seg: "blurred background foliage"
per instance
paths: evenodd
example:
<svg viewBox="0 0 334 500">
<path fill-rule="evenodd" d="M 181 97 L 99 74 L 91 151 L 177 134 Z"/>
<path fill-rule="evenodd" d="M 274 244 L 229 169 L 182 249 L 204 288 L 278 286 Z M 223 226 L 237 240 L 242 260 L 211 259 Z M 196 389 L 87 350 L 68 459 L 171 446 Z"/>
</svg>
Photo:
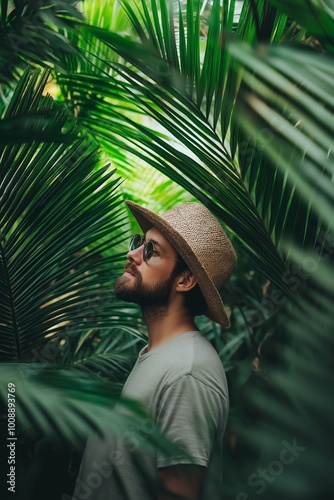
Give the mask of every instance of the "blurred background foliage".
<svg viewBox="0 0 334 500">
<path fill-rule="evenodd" d="M 17 385 L 17 498 L 47 500 L 70 498 L 87 433 L 110 423 L 117 433 L 127 425 L 111 410 L 146 335 L 138 307 L 116 301 L 111 287 L 124 266 L 128 239 L 137 226 L 124 206 L 124 199 L 134 200 L 160 213 L 183 201 L 200 200 L 217 216 L 233 241 L 238 255 L 238 267 L 222 295 L 231 317 L 231 328 L 225 330 L 201 316 L 197 323 L 217 349 L 228 374 L 231 402 L 223 465 L 217 464 L 218 475 L 224 470 L 224 492 L 208 492 L 209 499 L 315 499 L 332 497 L 333 404 L 332 391 L 333 310 L 333 182 L 334 4 L 328 0 L 299 0 L 294 2 L 270 0 L 174 0 L 9 1 L 1 0 L 0 41 L 0 278 L 1 436 L 6 439 L 7 382 Z M 5 478 L 1 487 L 1 498 L 10 498 Z M 1 470 L 6 474 L 7 454 L 1 453 Z M 156 446 L 164 446 L 162 437 L 151 436 Z"/>
</svg>

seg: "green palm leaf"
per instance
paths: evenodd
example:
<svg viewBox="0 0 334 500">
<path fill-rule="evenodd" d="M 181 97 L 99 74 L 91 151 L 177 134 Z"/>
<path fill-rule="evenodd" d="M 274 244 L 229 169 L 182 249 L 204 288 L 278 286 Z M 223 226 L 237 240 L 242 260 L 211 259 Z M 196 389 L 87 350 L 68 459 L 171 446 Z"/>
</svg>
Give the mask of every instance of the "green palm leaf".
<svg viewBox="0 0 334 500">
<path fill-rule="evenodd" d="M 268 182 L 273 182 L 277 193 L 263 208 L 268 212 L 269 224 L 278 240 L 283 226 L 282 220 L 290 229 L 291 235 L 304 246 L 314 247 L 321 233 L 328 227 L 333 227 L 332 206 L 334 198 L 332 176 L 334 165 L 332 150 L 334 127 L 332 95 L 334 91 L 333 80 L 334 76 L 332 57 L 318 54 L 313 52 L 281 47 L 262 48 L 260 53 L 242 44 L 232 44 L 230 51 L 243 67 L 243 88 L 240 94 L 236 111 L 237 120 L 244 131 L 245 140 L 256 145 L 271 162 L 271 178 L 269 177 L 267 163 L 259 160 L 261 155 L 256 155 L 257 163 L 257 176 L 252 180 L 259 192 L 268 190 Z M 243 161 L 244 152 L 240 152 L 239 157 L 245 176 L 249 175 L 247 159 Z M 287 185 L 286 190 L 290 189 L 289 203 L 284 203 L 283 182 Z M 317 192 L 321 192 L 325 195 L 315 203 Z M 272 221 L 278 211 L 280 218 Z"/>
<path fill-rule="evenodd" d="M 333 52 L 334 40 L 334 13 L 333 2 L 324 0 L 298 0 L 291 2 L 288 0 L 268 0 L 270 4 L 275 6 L 286 13 L 288 16 L 296 21 L 306 29 L 309 34 L 313 36 L 323 44 L 327 51 Z"/>
<path fill-rule="evenodd" d="M 9 100 L 7 105 L 4 110 L 0 122 L 0 145 L 3 146 L 7 145 L 28 143 L 38 140 L 42 142 L 66 143 L 69 144 L 75 140 L 77 134 L 68 127 L 65 134 L 57 124 L 57 120 L 62 119 L 66 124 L 67 116 L 65 110 L 58 106 L 58 112 L 55 117 L 54 108 L 55 110 L 57 105 L 50 106 L 50 99 L 45 98 L 37 107 L 31 93 L 35 93 L 35 99 L 41 99 L 42 92 L 47 82 L 49 73 L 45 72 L 37 84 L 37 74 L 33 78 L 30 71 L 27 69 L 20 79 L 16 87 L 15 95 L 20 97 Z"/>
<path fill-rule="evenodd" d="M 1 360 L 28 360 L 32 358 L 32 351 L 43 343 L 65 333 L 76 334 L 110 327 L 112 313 L 105 300 L 104 307 L 99 307 L 101 299 L 108 295 L 112 304 L 111 285 L 125 256 L 109 251 L 124 238 L 124 223 L 127 218 L 122 209 L 115 190 L 119 182 L 107 165 L 97 170 L 98 151 L 84 136 L 79 137 L 79 128 L 70 120 L 67 112 L 49 98 L 41 95 L 45 80 L 43 76 L 38 80 L 36 74 L 29 79 L 25 88 L 19 87 L 13 97 L 7 113 L 8 117 L 18 117 L 27 110 L 38 115 L 41 109 L 53 114 L 53 132 L 59 136 L 63 130 L 76 138 L 69 147 L 66 143 L 34 143 L 2 147 L 0 154 L 0 190 L 1 250 L 0 269 L 1 279 L 0 304 Z M 45 126 L 43 120 L 40 125 L 41 134 Z"/>
<path fill-rule="evenodd" d="M 74 45 L 60 32 L 60 28 L 70 28 L 74 21 L 78 22 L 83 17 L 74 5 L 78 2 L 74 0 L 67 2 L 63 1 L 51 2 L 47 0 L 40 0 L 36 2 L 25 0 L 18 2 L 9 2 L 5 0 L 1 0 L 0 37 L 0 82 L 13 85 L 13 81 L 17 81 L 21 72 L 29 63 L 39 66 L 52 67 L 56 64 L 60 65 L 65 53 L 78 53 Z"/>
</svg>

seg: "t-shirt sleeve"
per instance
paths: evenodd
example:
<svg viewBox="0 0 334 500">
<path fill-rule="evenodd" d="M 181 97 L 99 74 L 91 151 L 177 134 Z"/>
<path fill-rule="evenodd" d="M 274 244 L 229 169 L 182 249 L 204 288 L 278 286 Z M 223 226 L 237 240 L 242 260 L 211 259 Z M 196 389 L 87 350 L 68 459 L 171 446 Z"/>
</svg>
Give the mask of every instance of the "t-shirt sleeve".
<svg viewBox="0 0 334 500">
<path fill-rule="evenodd" d="M 223 402 L 220 395 L 202 381 L 189 374 L 181 377 L 174 382 L 163 392 L 158 405 L 156 417 L 156 424 L 168 439 L 182 450 L 176 454 L 166 456 L 158 451 L 157 460 L 158 468 L 174 465 L 191 463 L 204 466 L 208 464 L 217 434 L 220 429 L 223 418 Z"/>
</svg>

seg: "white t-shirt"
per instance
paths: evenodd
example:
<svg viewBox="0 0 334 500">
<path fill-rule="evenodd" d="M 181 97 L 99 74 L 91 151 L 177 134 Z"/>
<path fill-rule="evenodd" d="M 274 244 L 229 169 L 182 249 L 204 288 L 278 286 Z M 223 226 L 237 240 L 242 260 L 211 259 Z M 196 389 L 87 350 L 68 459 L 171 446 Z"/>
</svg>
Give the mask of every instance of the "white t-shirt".
<svg viewBox="0 0 334 500">
<path fill-rule="evenodd" d="M 225 372 L 219 356 L 208 340 L 198 331 L 184 333 L 147 353 L 144 347 L 140 353 L 136 363 L 123 388 L 122 397 L 139 401 L 147 411 L 148 418 L 117 436 L 113 433 L 109 434 L 102 440 L 94 436 L 88 440 L 81 466 L 76 490 L 73 500 L 150 500 L 156 499 L 156 481 L 158 468 L 172 465 L 192 463 L 209 467 L 215 450 L 221 454 L 223 438 L 228 414 L 228 392 Z M 149 435 L 156 427 L 178 448 L 171 451 L 158 451 L 146 441 L 138 440 L 138 430 Z M 218 492 L 217 496 L 209 498 L 219 498 Z"/>
</svg>

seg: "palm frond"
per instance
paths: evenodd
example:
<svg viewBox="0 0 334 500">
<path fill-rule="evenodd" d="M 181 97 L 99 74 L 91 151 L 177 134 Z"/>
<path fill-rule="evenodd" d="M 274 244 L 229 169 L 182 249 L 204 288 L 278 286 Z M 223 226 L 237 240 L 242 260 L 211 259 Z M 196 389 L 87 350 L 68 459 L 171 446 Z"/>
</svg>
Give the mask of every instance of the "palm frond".
<svg viewBox="0 0 334 500">
<path fill-rule="evenodd" d="M 52 108 L 50 105 L 50 97 L 41 97 L 49 76 L 49 72 L 45 71 L 38 81 L 37 73 L 33 74 L 32 70 L 27 69 L 18 82 L 14 93 L 8 101 L 4 107 L 0 122 L 0 146 L 4 146 L 8 145 L 30 143 L 36 140 L 43 142 L 65 143 L 70 144 L 77 137 L 77 132 L 66 126 L 69 114 L 64 107 L 54 102 Z M 35 98 L 40 100 L 37 106 L 31 94 L 35 94 Z M 63 129 L 59 128 L 57 121 L 61 121 L 64 125 Z M 57 114 L 53 113 L 57 108 Z"/>
<path fill-rule="evenodd" d="M 63 440 L 76 446 L 86 438 L 87 432 L 92 430 L 101 433 L 106 425 L 118 430 L 124 428 L 124 415 L 113 411 L 113 405 L 117 402 L 138 415 L 144 415 L 137 404 L 129 402 L 122 403 L 118 397 L 119 389 L 118 385 L 95 378 L 90 374 L 74 369 L 52 369 L 49 364 L 37 363 L 1 363 L 1 380 L 7 383 L 2 382 L 0 388 L 0 397 L 2 402 L 7 401 L 7 393 L 13 394 L 16 399 L 17 426 L 14 433 L 21 436 L 33 426 L 37 426 L 40 432 L 50 438 L 60 436 Z M 95 405 L 96 409 L 92 411 Z"/>
<path fill-rule="evenodd" d="M 13 85 L 18 79 L 21 71 L 29 64 L 35 64 L 39 66 L 50 67 L 61 62 L 64 53 L 77 53 L 77 49 L 58 29 L 72 27 L 74 21 L 78 22 L 83 17 L 75 6 L 77 0 L 51 2 L 47 0 L 41 0 L 37 2 L 32 2 L 28 0 L 13 3 L 2 0 L 1 5 L 0 36 L 0 82 Z"/>
<path fill-rule="evenodd" d="M 327 51 L 332 53 L 334 45 L 334 11 L 332 2 L 328 2 L 321 0 L 311 1 L 313 0 L 297 0 L 293 2 L 289 2 L 289 0 L 268 0 L 268 3 L 278 8 L 291 18 L 296 21 L 305 28 L 308 34 L 313 36 L 316 40 L 320 42 Z"/>
<path fill-rule="evenodd" d="M 232 44 L 230 51 L 243 68 L 243 85 L 235 112 L 237 122 L 244 131 L 245 146 L 254 145 L 262 154 L 256 154 L 251 163 L 247 157 L 247 147 L 239 151 L 239 160 L 245 177 L 249 177 L 257 192 L 270 192 L 270 185 L 275 185 L 275 192 L 271 199 L 264 200 L 263 210 L 268 219 L 269 226 L 274 231 L 276 241 L 280 236 L 284 225 L 290 228 L 290 235 L 286 230 L 284 235 L 298 240 L 304 246 L 314 247 L 319 237 L 325 231 L 325 227 L 333 227 L 332 207 L 333 201 L 333 178 L 334 164 L 332 151 L 334 128 L 332 95 L 334 90 L 332 57 L 318 54 L 314 52 L 282 47 L 269 47 L 256 51 L 241 44 Z M 266 158 L 270 159 L 272 167 L 268 169 Z M 317 197 L 317 191 L 324 194 L 321 198 Z M 252 162 L 256 164 L 254 169 Z"/>
<path fill-rule="evenodd" d="M 127 216 L 120 205 L 116 189 L 119 182 L 107 165 L 96 170 L 99 159 L 97 149 L 83 136 L 79 137 L 80 129 L 69 118 L 68 113 L 51 99 L 42 97 L 45 75 L 38 79 L 34 74 L 13 97 L 5 116 L 17 118 L 27 110 L 38 114 L 41 109 L 53 114 L 53 129 L 55 136 L 60 135 L 65 126 L 68 133 L 77 138 L 70 144 L 37 142 L 2 147 L 0 152 L 1 242 L 1 257 L 0 262 L 1 284 L 0 301 L 1 359 L 6 360 L 27 360 L 32 358 L 32 350 L 51 339 L 66 333 L 71 334 L 110 327 L 111 306 L 98 307 L 100 299 L 107 294 L 112 305 L 112 283 L 124 259 L 124 255 L 109 252 L 124 238 Z M 43 138 L 44 123 L 43 119 L 39 129 Z"/>
</svg>

